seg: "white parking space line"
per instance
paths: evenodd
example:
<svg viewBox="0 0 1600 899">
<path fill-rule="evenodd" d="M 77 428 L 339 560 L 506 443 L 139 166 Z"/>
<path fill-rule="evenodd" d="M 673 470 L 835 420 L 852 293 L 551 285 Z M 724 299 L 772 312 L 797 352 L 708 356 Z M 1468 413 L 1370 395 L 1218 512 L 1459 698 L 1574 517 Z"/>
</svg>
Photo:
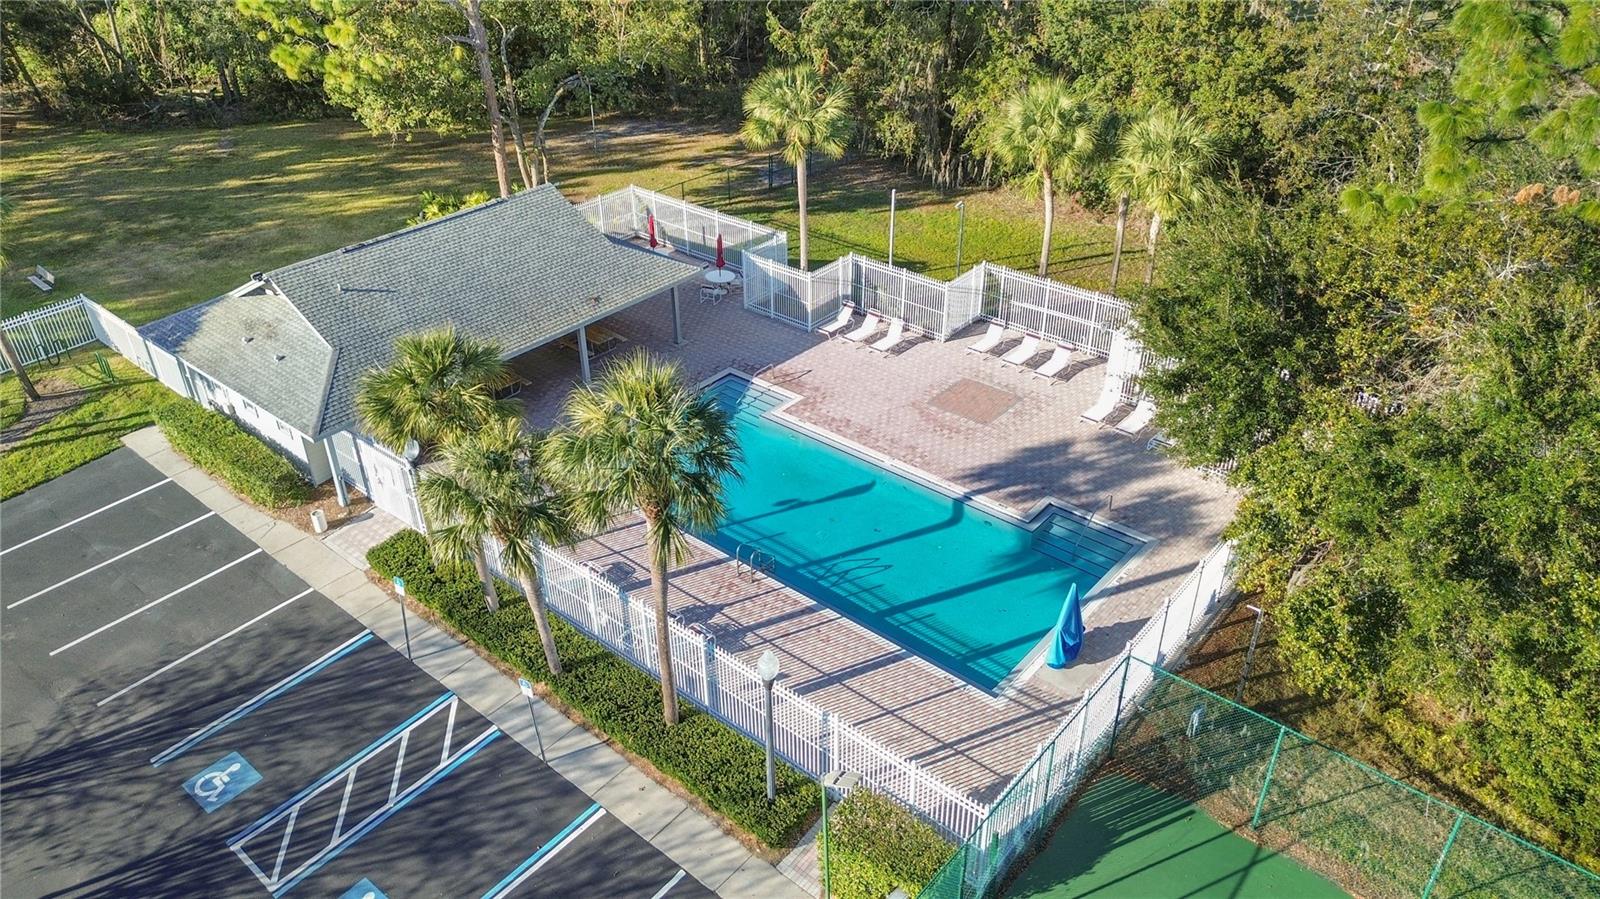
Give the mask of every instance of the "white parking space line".
<svg viewBox="0 0 1600 899">
<path fill-rule="evenodd" d="M 313 592 L 312 587 L 307 589 L 234 628 L 114 693 L 96 703 L 97 707 L 101 707 L 212 648 Z"/>
<path fill-rule="evenodd" d="M 484 893 L 482 899 L 500 899 L 513 891 L 532 876 L 562 850 L 576 841 L 579 836 L 597 821 L 606 815 L 607 811 L 596 802 L 579 815 L 549 842 L 545 844 L 497 884 Z"/>
<path fill-rule="evenodd" d="M 680 868 L 674 876 L 658 891 L 650 899 L 661 899 L 675 886 L 685 877 L 686 873 L 685 869 Z"/>
<path fill-rule="evenodd" d="M 209 512 L 154 538 L 89 568 L 6 606 L 7 611 L 12 609 L 131 555 L 191 526 L 216 515 L 215 511 Z"/>
<path fill-rule="evenodd" d="M 112 621 L 65 644 L 48 653 L 52 657 L 100 634 L 226 571 L 263 552 L 260 547 L 199 578 L 121 616 Z"/>
<path fill-rule="evenodd" d="M 0 550 L 0 556 L 21 548 L 77 524 L 123 503 L 133 499 L 172 481 L 170 477 L 164 479 L 133 493 L 56 527 L 44 533 L 28 539 L 13 546 Z"/>
</svg>

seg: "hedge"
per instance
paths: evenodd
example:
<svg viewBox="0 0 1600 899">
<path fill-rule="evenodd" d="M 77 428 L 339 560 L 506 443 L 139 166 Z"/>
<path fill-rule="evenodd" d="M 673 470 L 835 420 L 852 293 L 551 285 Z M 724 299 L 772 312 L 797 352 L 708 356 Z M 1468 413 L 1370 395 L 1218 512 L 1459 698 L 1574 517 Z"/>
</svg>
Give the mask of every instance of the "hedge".
<svg viewBox="0 0 1600 899">
<path fill-rule="evenodd" d="M 154 411 L 154 418 L 171 445 L 196 465 L 221 479 L 236 492 L 260 506 L 278 508 L 306 502 L 311 496 L 311 485 L 286 457 L 227 417 L 186 399 L 159 406 Z"/>
<path fill-rule="evenodd" d="M 701 709 L 682 703 L 679 724 L 668 728 L 661 718 L 659 682 L 553 614 L 550 621 L 564 671 L 560 678 L 550 677 L 529 608 L 512 585 L 500 583 L 500 593 L 508 599 L 495 614 L 487 610 L 472 566 L 435 566 L 425 536 L 408 529 L 371 548 L 367 563 L 383 577 L 405 579 L 405 593 L 435 612 L 452 627 L 531 680 L 543 681 L 553 693 L 619 744 L 642 757 L 746 831 L 772 847 L 792 846 L 809 826 L 820 806 L 815 782 L 780 760 L 777 766 L 777 800 L 769 805 L 765 798 L 764 749 Z"/>
<path fill-rule="evenodd" d="M 892 801 L 865 789 L 855 789 L 829 811 L 830 865 L 832 872 L 833 895 L 839 899 L 881 899 L 898 888 L 915 898 L 956 850 L 937 831 Z"/>
</svg>

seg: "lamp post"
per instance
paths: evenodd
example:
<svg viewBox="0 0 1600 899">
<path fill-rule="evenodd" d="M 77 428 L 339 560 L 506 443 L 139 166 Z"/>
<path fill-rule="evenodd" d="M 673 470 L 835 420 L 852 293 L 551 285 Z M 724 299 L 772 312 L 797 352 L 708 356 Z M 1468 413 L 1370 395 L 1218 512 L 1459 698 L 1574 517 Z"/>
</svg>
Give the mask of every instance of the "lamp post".
<svg viewBox="0 0 1600 899">
<path fill-rule="evenodd" d="M 894 261 L 894 249 L 895 227 L 897 196 L 897 190 L 891 188 L 889 222 L 887 261 L 889 266 L 893 267 Z"/>
<path fill-rule="evenodd" d="M 779 659 L 772 650 L 768 649 L 762 655 L 757 664 L 757 672 L 762 681 L 764 690 L 764 732 L 766 756 L 765 764 L 767 802 L 772 803 L 776 797 L 775 780 L 774 732 L 773 691 L 774 683 L 779 673 Z"/>
<path fill-rule="evenodd" d="M 955 274 L 960 275 L 963 256 L 964 224 L 965 206 L 964 200 L 956 202 L 956 209 L 958 213 L 958 230 L 955 265 Z"/>
</svg>

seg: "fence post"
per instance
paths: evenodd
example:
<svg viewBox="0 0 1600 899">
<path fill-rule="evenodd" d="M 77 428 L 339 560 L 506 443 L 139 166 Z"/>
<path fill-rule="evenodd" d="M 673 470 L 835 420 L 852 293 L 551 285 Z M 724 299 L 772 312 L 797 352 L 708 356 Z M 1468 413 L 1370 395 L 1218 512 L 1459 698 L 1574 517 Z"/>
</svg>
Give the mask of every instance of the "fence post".
<svg viewBox="0 0 1600 899">
<path fill-rule="evenodd" d="M 1154 662 L 1158 666 L 1163 666 L 1165 662 L 1165 632 L 1170 614 L 1171 602 L 1163 603 L 1161 624 L 1159 629 Z"/>
<path fill-rule="evenodd" d="M 1287 730 L 1284 726 L 1280 724 L 1280 730 L 1275 741 L 1273 751 L 1265 775 L 1263 785 L 1258 795 L 1258 799 L 1253 813 L 1250 827 L 1254 829 L 1258 828 L 1268 790 L 1274 774 L 1276 765 Z"/>
<path fill-rule="evenodd" d="M 1122 663 L 1122 673 L 1112 725 L 1111 737 L 1108 747 L 1107 757 L 1114 757 L 1116 740 L 1117 739 L 1129 667 L 1132 661 L 1130 641 L 1123 654 Z"/>
<path fill-rule="evenodd" d="M 1440 876 L 1447 857 L 1463 825 L 1465 817 L 1465 812 L 1458 812 L 1454 824 L 1446 841 L 1433 867 L 1429 878 L 1424 889 L 1420 895 L 1420 899 L 1429 899 L 1435 887 Z"/>
<path fill-rule="evenodd" d="M 1089 692 L 1091 688 L 1086 688 L 1084 696 L 1079 708 L 1080 727 L 1076 745 L 1073 755 L 1073 777 L 1077 778 L 1082 761 L 1083 746 L 1086 735 L 1088 717 L 1089 713 L 1088 706 L 1093 694 Z"/>
<path fill-rule="evenodd" d="M 1053 763 L 1055 751 L 1055 742 L 1053 739 L 1049 744 L 1045 768 L 1045 774 L 1043 784 L 1043 796 L 1038 802 L 1038 820 L 1035 824 L 1035 829 L 1041 826 L 1043 817 L 1050 805 L 1050 785 L 1053 774 Z"/>
<path fill-rule="evenodd" d="M 716 648 L 714 635 L 701 633 L 701 641 L 705 674 L 703 680 L 705 694 L 706 708 L 715 715 L 721 715 L 720 686 L 716 663 Z"/>
</svg>

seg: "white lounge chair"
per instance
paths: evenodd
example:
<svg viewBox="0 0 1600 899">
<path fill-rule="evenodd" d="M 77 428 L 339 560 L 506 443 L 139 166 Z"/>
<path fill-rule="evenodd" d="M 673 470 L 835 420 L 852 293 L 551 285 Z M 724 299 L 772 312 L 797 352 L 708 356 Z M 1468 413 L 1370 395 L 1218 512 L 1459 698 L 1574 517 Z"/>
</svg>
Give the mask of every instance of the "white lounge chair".
<svg viewBox="0 0 1600 899">
<path fill-rule="evenodd" d="M 854 309 L 847 305 L 841 305 L 839 313 L 835 320 L 819 328 L 818 331 L 828 337 L 837 336 L 851 321 L 854 314 Z"/>
<path fill-rule="evenodd" d="M 1053 380 L 1072 362 L 1073 350 L 1067 345 L 1057 345 L 1049 359 L 1035 370 L 1037 374 L 1049 379 Z"/>
<path fill-rule="evenodd" d="M 1094 404 L 1080 415 L 1083 420 L 1099 424 L 1121 404 L 1121 378 L 1107 375 L 1100 396 Z"/>
<path fill-rule="evenodd" d="M 843 335 L 845 339 L 854 342 L 862 342 L 876 333 L 883 320 L 877 312 L 869 312 L 865 317 L 862 324 L 854 330 Z"/>
<path fill-rule="evenodd" d="M 1154 401 L 1148 397 L 1140 400 L 1132 412 L 1115 425 L 1115 429 L 1123 434 L 1135 435 L 1147 428 L 1153 419 L 1156 409 Z"/>
<path fill-rule="evenodd" d="M 1032 335 L 1025 335 L 1023 339 L 1017 346 L 1002 357 L 1003 361 L 1015 365 L 1023 365 L 1037 355 L 1039 350 L 1039 338 Z"/>
<path fill-rule="evenodd" d="M 998 323 L 991 323 L 983 337 L 973 344 L 967 346 L 966 349 L 973 352 L 984 354 L 988 354 L 1004 339 L 1005 331 L 1004 326 Z"/>
<path fill-rule="evenodd" d="M 904 320 L 896 318 L 890 322 L 888 333 L 880 340 L 870 345 L 871 349 L 881 352 L 888 353 L 909 338 Z"/>
</svg>

